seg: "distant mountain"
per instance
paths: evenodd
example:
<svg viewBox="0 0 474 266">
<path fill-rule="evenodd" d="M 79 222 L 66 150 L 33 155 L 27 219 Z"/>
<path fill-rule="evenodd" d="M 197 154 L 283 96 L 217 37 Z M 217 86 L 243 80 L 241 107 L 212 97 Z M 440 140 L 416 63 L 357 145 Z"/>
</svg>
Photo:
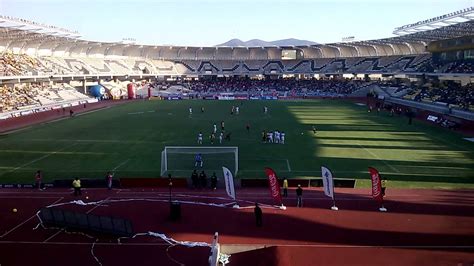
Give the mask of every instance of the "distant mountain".
<svg viewBox="0 0 474 266">
<path fill-rule="evenodd" d="M 298 46 L 315 45 L 319 43 L 317 43 L 312 41 L 295 39 L 293 38 L 288 38 L 290 39 L 285 39 L 267 42 L 259 39 L 254 39 L 246 41 L 243 41 L 239 39 L 232 39 L 224 43 L 215 46 L 241 46 L 245 47 L 266 46 Z"/>
</svg>

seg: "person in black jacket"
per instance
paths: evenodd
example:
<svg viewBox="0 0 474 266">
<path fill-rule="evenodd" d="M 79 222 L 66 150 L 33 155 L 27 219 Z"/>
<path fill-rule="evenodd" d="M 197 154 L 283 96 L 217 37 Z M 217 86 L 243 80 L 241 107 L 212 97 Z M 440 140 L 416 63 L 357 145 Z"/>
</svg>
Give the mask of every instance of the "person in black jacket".
<svg viewBox="0 0 474 266">
<path fill-rule="evenodd" d="M 255 207 L 254 210 L 256 221 L 256 225 L 257 227 L 261 227 L 262 225 L 262 211 L 258 204 L 259 203 L 255 203 Z"/>
<path fill-rule="evenodd" d="M 297 207 L 302 207 L 302 201 L 303 189 L 302 189 L 300 184 L 299 183 L 297 190 L 296 188 L 297 200 Z"/>
<path fill-rule="evenodd" d="M 191 176 L 191 177 L 193 188 L 197 188 L 199 183 L 199 179 L 198 174 L 196 170 L 194 170 Z"/>
<path fill-rule="evenodd" d="M 215 171 L 211 177 L 211 188 L 214 190 L 216 190 L 217 186 L 217 177 Z"/>
</svg>

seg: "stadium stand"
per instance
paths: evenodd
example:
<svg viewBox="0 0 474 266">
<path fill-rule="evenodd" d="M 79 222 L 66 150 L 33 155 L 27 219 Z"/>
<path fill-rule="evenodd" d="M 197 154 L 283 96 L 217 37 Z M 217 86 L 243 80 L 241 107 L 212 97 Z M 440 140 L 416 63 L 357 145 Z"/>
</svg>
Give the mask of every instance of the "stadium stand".
<svg viewBox="0 0 474 266">
<path fill-rule="evenodd" d="M 86 95 L 87 86 L 102 85 L 106 92 L 101 98 L 125 99 L 128 91 L 127 84 L 132 83 L 139 97 L 153 96 L 149 93 L 168 89 L 177 84 L 186 90 L 189 95 L 214 97 L 216 93 L 233 92 L 256 95 L 312 97 L 329 96 L 362 96 L 369 89 L 378 88 L 381 93 L 388 96 L 420 102 L 443 102 L 455 108 L 467 110 L 472 106 L 472 86 L 474 50 L 472 46 L 474 33 L 473 7 L 447 15 L 396 28 L 394 32 L 398 36 L 384 39 L 288 47 L 192 47 L 140 45 L 120 43 L 104 43 L 81 40 L 77 32 L 15 18 L 0 16 L 0 40 L 8 40 L 14 32 L 18 42 L 7 42 L 0 49 L 1 109 L 3 113 L 75 101 L 89 100 L 93 98 Z M 452 17 L 463 18 L 449 23 L 437 23 Z M 284 52 L 292 49 L 296 57 L 284 57 Z M 419 25 L 431 25 L 430 30 L 419 30 Z M 41 27 L 44 31 L 40 34 L 34 27 Z M 72 80 L 82 83 L 70 86 Z"/>
</svg>

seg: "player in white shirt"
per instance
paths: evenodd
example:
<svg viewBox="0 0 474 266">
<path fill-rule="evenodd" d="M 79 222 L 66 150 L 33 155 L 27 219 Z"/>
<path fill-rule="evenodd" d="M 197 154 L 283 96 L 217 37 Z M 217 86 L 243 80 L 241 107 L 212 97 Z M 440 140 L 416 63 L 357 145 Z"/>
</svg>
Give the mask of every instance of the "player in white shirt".
<svg viewBox="0 0 474 266">
<path fill-rule="evenodd" d="M 193 111 L 191 107 L 189 107 L 189 115 L 192 115 Z"/>
<path fill-rule="evenodd" d="M 268 137 L 268 141 L 269 143 L 273 143 L 274 142 L 273 139 L 273 132 L 269 132 L 268 134 L 267 132 Z"/>
<path fill-rule="evenodd" d="M 282 131 L 281 134 L 281 142 L 279 143 L 284 144 L 285 144 L 285 132 Z"/>
<path fill-rule="evenodd" d="M 238 106 L 234 109 L 236 110 L 236 115 L 240 114 L 239 113 L 240 108 Z"/>
<path fill-rule="evenodd" d="M 217 131 L 217 127 L 215 123 L 213 125 L 213 133 L 215 134 Z"/>
<path fill-rule="evenodd" d="M 275 143 L 280 143 L 280 133 L 277 129 L 274 134 L 275 134 Z"/>
<path fill-rule="evenodd" d="M 198 141 L 197 139 L 198 144 L 202 144 L 203 138 L 202 132 L 199 132 L 198 137 Z"/>
<path fill-rule="evenodd" d="M 219 143 L 222 144 L 223 136 L 223 132 L 221 132 L 219 136 Z"/>
<path fill-rule="evenodd" d="M 265 105 L 264 110 L 264 114 L 267 114 L 268 110 L 268 109 Z"/>
</svg>

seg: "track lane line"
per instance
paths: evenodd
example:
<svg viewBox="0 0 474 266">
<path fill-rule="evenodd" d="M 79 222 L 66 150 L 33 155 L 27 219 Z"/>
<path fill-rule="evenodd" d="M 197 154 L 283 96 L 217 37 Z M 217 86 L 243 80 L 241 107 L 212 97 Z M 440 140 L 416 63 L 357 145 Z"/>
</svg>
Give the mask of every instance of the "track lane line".
<svg viewBox="0 0 474 266">
<path fill-rule="evenodd" d="M 34 218 L 37 217 L 35 212 L 35 214 L 26 220 L 19 224 L 2 235 L 1 234 L 0 238 L 2 238 L 6 236 L 29 221 Z M 47 205 L 50 205 L 55 204 L 59 202 L 65 198 L 63 197 L 60 198 L 54 202 L 50 204 Z"/>
</svg>

